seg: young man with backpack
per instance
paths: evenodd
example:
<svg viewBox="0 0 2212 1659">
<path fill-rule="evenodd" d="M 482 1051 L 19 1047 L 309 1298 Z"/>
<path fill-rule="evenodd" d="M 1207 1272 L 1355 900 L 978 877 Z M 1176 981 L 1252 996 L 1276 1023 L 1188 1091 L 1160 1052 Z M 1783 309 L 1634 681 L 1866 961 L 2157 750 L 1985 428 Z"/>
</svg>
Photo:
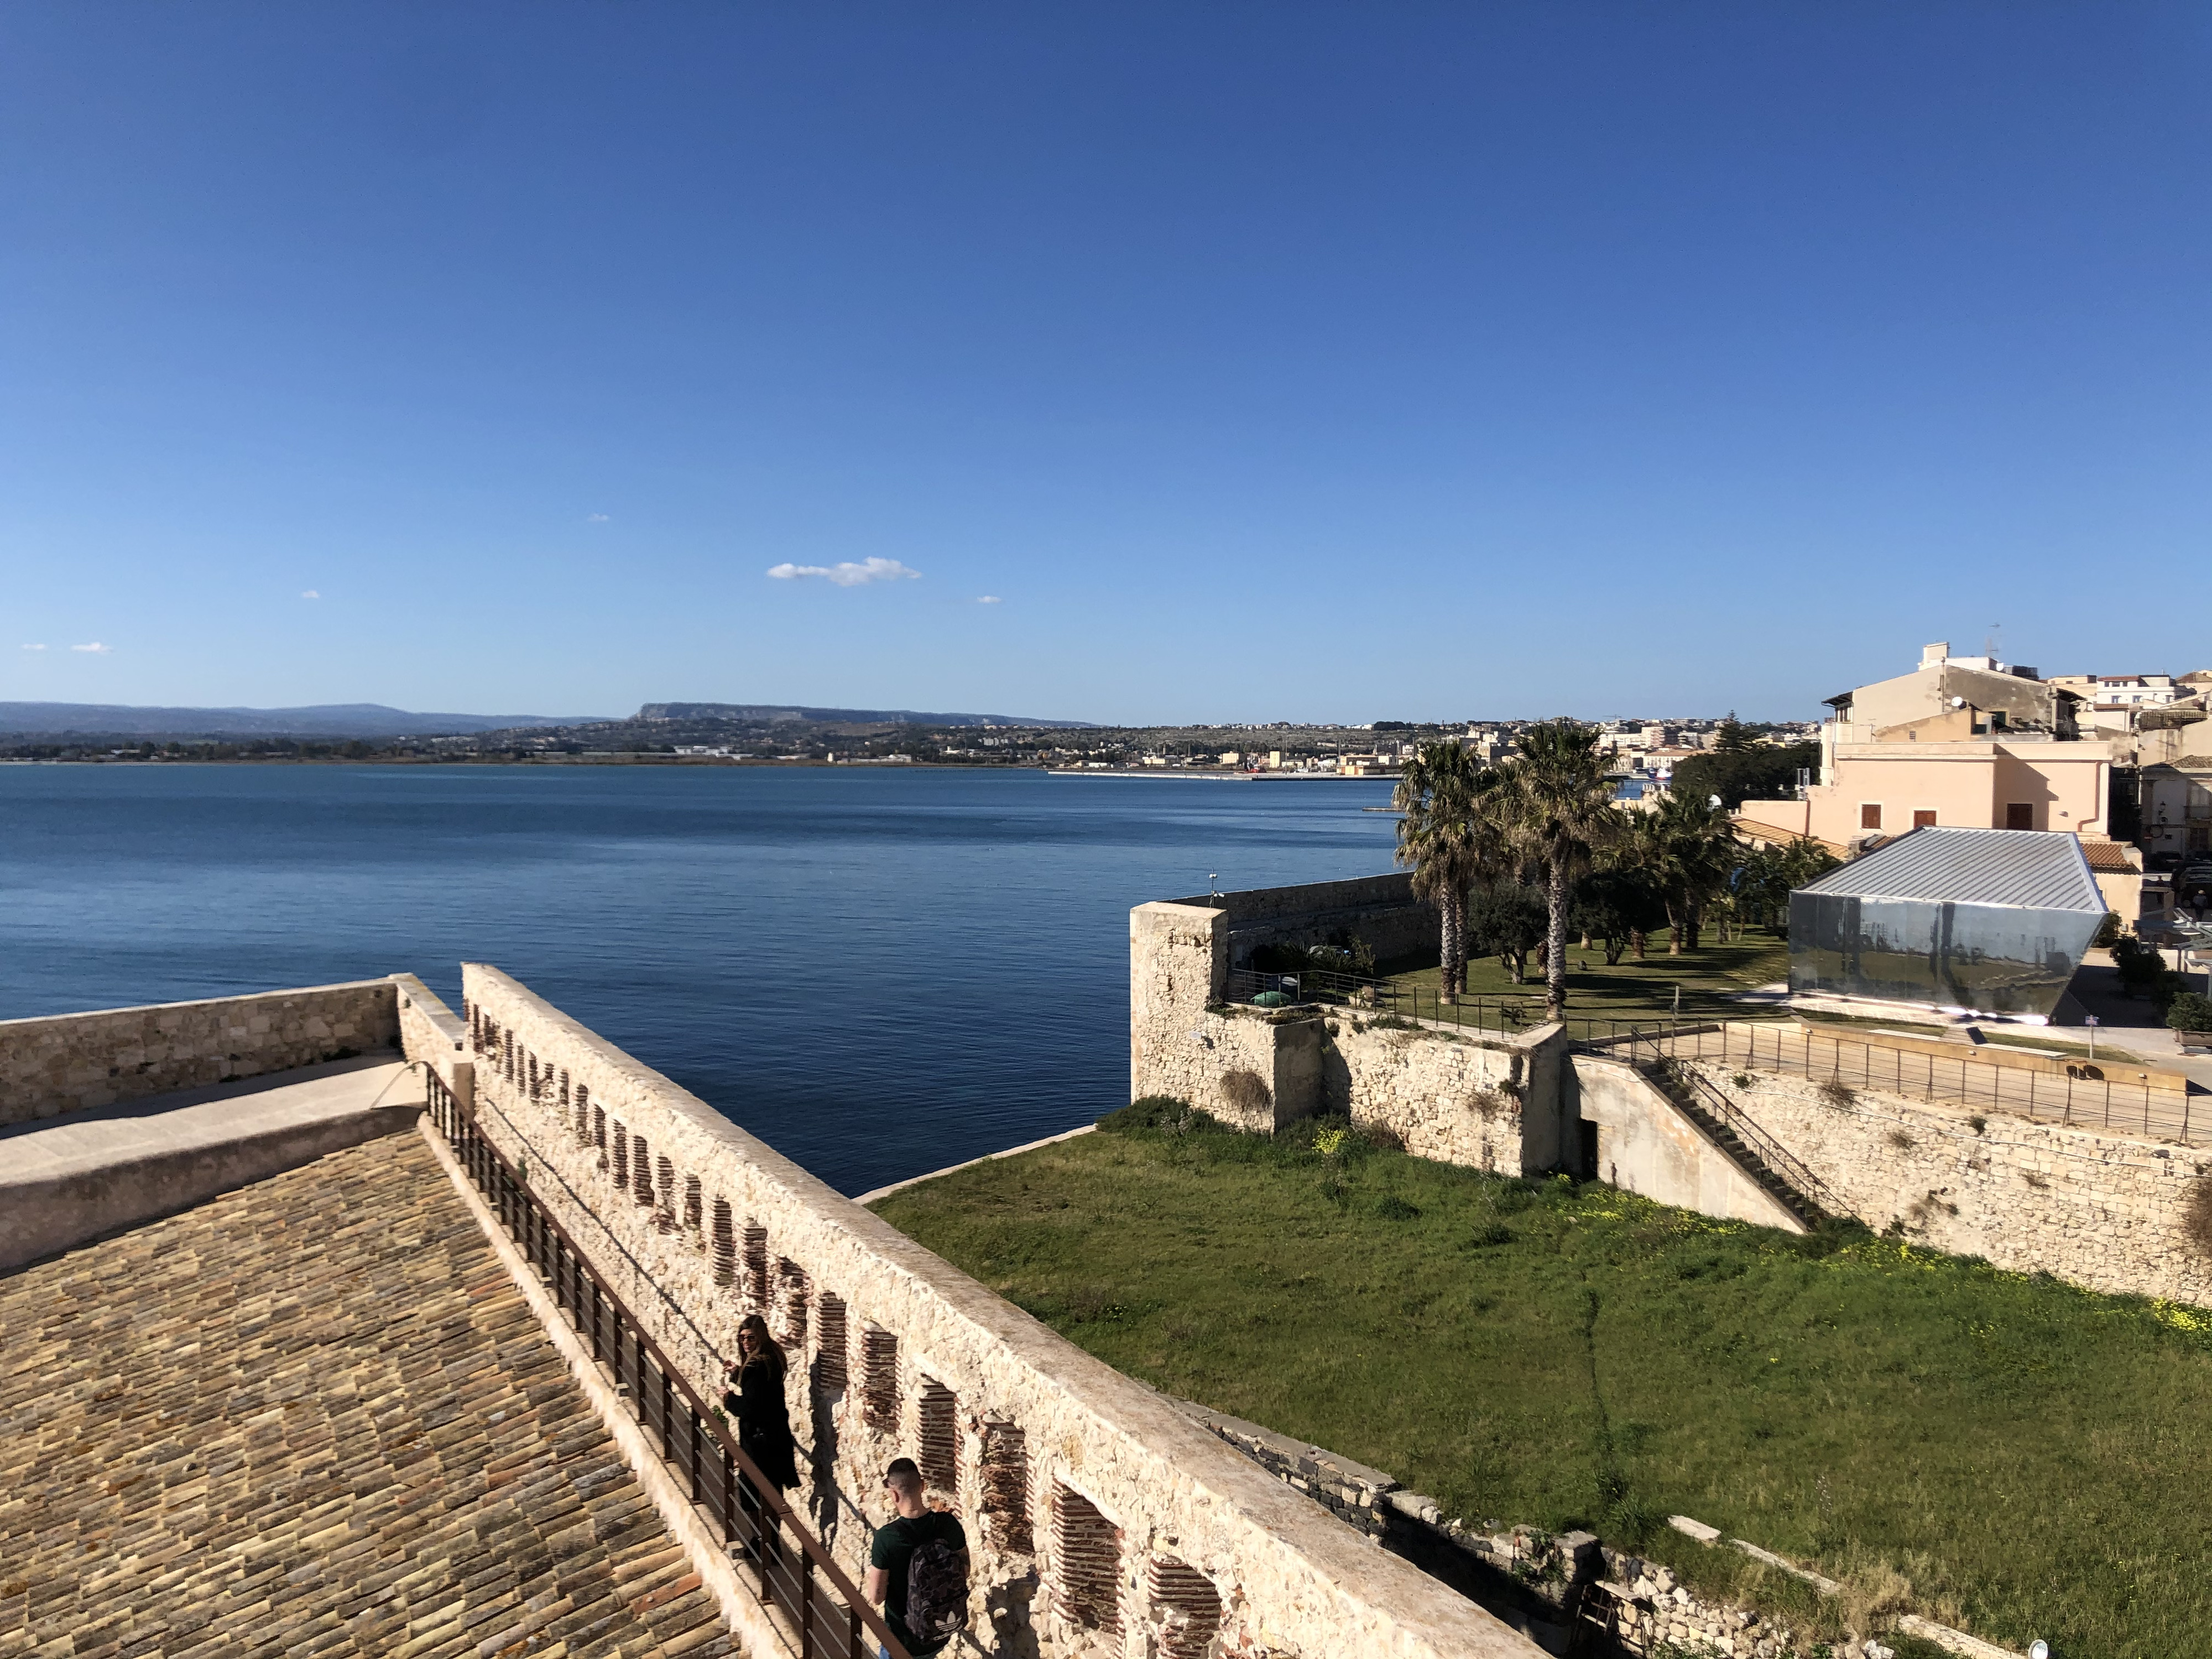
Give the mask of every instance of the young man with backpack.
<svg viewBox="0 0 2212 1659">
<path fill-rule="evenodd" d="M 896 1509 L 896 1517 L 875 1531 L 864 1589 L 867 1600 L 882 1607 L 891 1633 L 915 1659 L 938 1653 L 967 1622 L 969 1555 L 963 1529 L 955 1516 L 925 1506 L 921 1478 L 913 1459 L 900 1457 L 886 1469 L 885 1487 Z"/>
</svg>

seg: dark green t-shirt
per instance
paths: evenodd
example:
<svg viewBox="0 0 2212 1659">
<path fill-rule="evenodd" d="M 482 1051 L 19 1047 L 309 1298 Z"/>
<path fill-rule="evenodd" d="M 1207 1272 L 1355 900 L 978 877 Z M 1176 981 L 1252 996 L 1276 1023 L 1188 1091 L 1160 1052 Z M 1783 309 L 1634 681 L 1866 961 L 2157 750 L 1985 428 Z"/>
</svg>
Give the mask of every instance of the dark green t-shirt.
<svg viewBox="0 0 2212 1659">
<path fill-rule="evenodd" d="M 910 1564 L 916 1549 L 925 1542 L 941 1539 L 957 1551 L 966 1550 L 965 1533 L 957 1519 L 949 1513 L 933 1510 L 915 1518 L 899 1517 L 875 1530 L 870 1564 L 886 1573 L 888 1583 L 884 1611 L 892 1635 L 914 1655 L 933 1653 L 945 1644 L 919 1647 L 905 1624 Z"/>
</svg>

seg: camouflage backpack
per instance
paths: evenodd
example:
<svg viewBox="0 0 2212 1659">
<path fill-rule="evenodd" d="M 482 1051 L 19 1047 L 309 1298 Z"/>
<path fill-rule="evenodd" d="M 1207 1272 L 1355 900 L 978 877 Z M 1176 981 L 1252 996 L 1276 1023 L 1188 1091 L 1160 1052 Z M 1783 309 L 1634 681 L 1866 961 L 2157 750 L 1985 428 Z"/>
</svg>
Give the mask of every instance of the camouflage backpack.
<svg viewBox="0 0 2212 1659">
<path fill-rule="evenodd" d="M 941 1643 L 968 1626 L 968 1577 L 955 1548 L 943 1539 L 931 1539 L 917 1547 L 909 1564 L 907 1602 L 903 1623 L 919 1642 L 927 1644 Z"/>
</svg>

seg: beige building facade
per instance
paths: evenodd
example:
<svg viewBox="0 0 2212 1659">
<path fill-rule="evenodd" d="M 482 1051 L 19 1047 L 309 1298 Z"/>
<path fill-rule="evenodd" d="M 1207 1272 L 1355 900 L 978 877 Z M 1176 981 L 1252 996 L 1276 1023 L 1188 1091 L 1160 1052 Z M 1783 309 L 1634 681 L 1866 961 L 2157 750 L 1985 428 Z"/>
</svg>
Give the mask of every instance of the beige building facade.
<svg viewBox="0 0 2212 1659">
<path fill-rule="evenodd" d="M 2115 745 L 2103 738 L 2081 736 L 2081 697 L 2065 687 L 2036 678 L 2034 670 L 1950 654 L 1947 643 L 1924 646 L 1921 664 L 1911 672 L 1829 699 L 1834 715 L 1821 727 L 1822 781 L 1795 800 L 1746 800 L 1736 817 L 1740 833 L 1756 842 L 1808 836 L 1845 854 L 1923 826 L 2070 832 L 2081 838 L 2111 907 L 2132 918 L 2140 904 L 2141 855 L 2110 838 Z"/>
</svg>

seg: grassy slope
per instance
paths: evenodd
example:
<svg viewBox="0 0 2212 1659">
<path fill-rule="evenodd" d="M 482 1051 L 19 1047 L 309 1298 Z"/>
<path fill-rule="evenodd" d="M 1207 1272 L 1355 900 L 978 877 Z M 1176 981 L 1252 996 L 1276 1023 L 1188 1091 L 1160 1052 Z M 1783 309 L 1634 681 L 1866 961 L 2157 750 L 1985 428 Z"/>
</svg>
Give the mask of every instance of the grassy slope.
<svg viewBox="0 0 2212 1659">
<path fill-rule="evenodd" d="M 2212 1320 L 1867 1238 L 1804 1241 L 1656 1206 L 1599 1185 L 1510 1182 L 1352 1143 L 1335 1164 L 1310 1149 L 1310 1124 L 1274 1142 L 1223 1133 L 1097 1134 L 952 1175 L 882 1201 L 884 1217 L 1102 1358 L 1146 1382 L 1384 1468 L 1470 1519 L 1589 1526 L 1618 1543 L 1645 1539 L 1697 1578 L 1735 1570 L 1654 1522 L 1682 1511 L 1863 1583 L 1909 1577 L 1916 1607 L 2016 1647 L 2043 1635 L 2065 1659 L 2212 1656 L 2211 1533 L 2201 1485 L 2212 1442 Z"/>
</svg>

